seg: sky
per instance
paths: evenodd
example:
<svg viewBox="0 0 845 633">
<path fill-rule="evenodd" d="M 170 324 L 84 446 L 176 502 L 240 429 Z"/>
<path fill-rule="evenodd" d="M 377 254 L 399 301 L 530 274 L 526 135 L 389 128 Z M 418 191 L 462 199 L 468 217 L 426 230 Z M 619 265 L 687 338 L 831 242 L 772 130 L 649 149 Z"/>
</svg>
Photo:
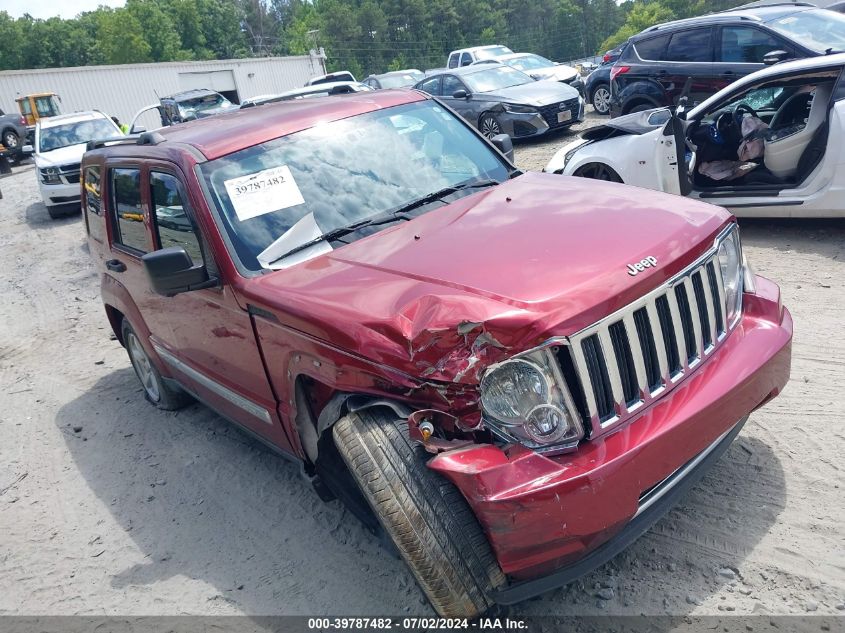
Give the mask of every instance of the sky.
<svg viewBox="0 0 845 633">
<path fill-rule="evenodd" d="M 0 10 L 5 10 L 14 18 L 21 17 L 24 13 L 28 13 L 34 17 L 46 19 L 52 17 L 71 18 L 84 11 L 95 10 L 98 6 L 103 5 L 114 7 L 125 5 L 125 0 L 0 0 Z"/>
</svg>

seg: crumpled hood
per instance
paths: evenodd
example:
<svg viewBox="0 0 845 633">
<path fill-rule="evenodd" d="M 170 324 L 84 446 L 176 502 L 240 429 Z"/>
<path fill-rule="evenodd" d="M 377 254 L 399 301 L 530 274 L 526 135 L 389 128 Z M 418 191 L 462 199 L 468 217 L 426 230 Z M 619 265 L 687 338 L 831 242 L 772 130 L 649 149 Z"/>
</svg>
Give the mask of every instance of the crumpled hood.
<svg viewBox="0 0 845 633">
<path fill-rule="evenodd" d="M 69 164 L 80 163 L 86 150 L 86 143 L 68 146 L 47 152 L 35 154 L 35 159 L 36 165 L 40 168 L 60 166 Z"/>
<path fill-rule="evenodd" d="M 419 377 L 447 381 L 474 383 L 485 365 L 539 344 L 551 336 L 572 334 L 640 297 L 678 272 L 709 248 L 731 214 L 711 205 L 647 190 L 579 178 L 530 173 L 482 191 L 288 269 L 253 278 L 242 288 L 245 301 L 275 313 L 280 322 L 341 348 Z M 656 258 L 657 264 L 632 277 L 627 266 L 648 257 Z"/>
<path fill-rule="evenodd" d="M 528 74 L 535 78 L 539 77 L 543 79 L 550 79 L 558 81 L 570 81 L 578 75 L 578 71 L 570 66 L 559 64 L 554 66 L 530 70 Z"/>
<path fill-rule="evenodd" d="M 562 83 L 546 81 L 537 81 L 530 83 L 506 88 L 487 93 L 481 93 L 483 99 L 490 97 L 499 98 L 503 101 L 535 106 L 544 106 L 580 97 L 578 91 L 570 86 Z"/>
<path fill-rule="evenodd" d="M 586 140 L 600 140 L 624 133 L 635 135 L 642 135 L 664 127 L 671 116 L 670 110 L 664 107 L 647 110 L 610 119 L 599 125 L 584 130 L 580 136 Z"/>
</svg>

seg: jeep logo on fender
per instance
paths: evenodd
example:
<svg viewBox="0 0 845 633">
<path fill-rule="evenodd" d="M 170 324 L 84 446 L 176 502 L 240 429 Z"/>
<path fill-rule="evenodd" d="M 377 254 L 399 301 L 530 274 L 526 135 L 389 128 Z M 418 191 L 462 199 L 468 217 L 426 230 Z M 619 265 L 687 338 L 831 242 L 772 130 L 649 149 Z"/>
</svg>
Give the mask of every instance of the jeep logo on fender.
<svg viewBox="0 0 845 633">
<path fill-rule="evenodd" d="M 649 267 L 656 267 L 657 262 L 656 258 L 652 256 L 648 256 L 640 261 L 633 264 L 628 264 L 628 275 L 634 276 L 643 271 Z"/>
</svg>

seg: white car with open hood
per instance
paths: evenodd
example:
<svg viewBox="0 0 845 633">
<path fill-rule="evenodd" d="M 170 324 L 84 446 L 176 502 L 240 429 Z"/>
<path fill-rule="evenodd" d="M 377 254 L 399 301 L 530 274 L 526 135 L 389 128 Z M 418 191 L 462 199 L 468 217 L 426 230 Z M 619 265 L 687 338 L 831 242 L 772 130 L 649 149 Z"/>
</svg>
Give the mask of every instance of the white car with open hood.
<svg viewBox="0 0 845 633">
<path fill-rule="evenodd" d="M 699 199 L 729 208 L 738 216 L 767 217 L 845 217 L 845 156 L 841 143 L 845 130 L 845 54 L 837 54 L 777 64 L 744 77 L 686 112 L 682 104 L 675 112 L 662 108 L 620 117 L 583 132 L 578 139 L 560 149 L 545 168 L 546 172 L 607 180 Z"/>
</svg>

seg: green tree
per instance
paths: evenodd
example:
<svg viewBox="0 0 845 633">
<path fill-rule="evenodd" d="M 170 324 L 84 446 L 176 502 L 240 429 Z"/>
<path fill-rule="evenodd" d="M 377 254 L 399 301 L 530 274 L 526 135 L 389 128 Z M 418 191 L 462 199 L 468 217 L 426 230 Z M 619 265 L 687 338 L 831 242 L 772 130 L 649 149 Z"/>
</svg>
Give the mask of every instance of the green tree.
<svg viewBox="0 0 845 633">
<path fill-rule="evenodd" d="M 625 42 L 632 36 L 653 25 L 672 20 L 676 17 L 672 10 L 655 1 L 644 3 L 636 3 L 628 14 L 624 24 L 614 33 L 604 40 L 597 50 L 601 52 L 615 47 Z"/>
<path fill-rule="evenodd" d="M 97 11 L 97 19 L 98 23 L 97 36 L 104 63 L 115 64 L 146 62 L 152 61 L 151 54 L 152 48 L 143 37 L 141 23 L 125 9 L 112 10 L 102 8 Z"/>
<path fill-rule="evenodd" d="M 134 19 L 140 27 L 141 36 L 148 45 L 150 50 L 149 56 L 154 62 L 171 61 L 176 59 L 181 48 L 181 43 L 179 35 L 169 14 L 162 9 L 162 4 L 157 0 L 128 0 L 124 9 L 130 17 Z"/>
</svg>

